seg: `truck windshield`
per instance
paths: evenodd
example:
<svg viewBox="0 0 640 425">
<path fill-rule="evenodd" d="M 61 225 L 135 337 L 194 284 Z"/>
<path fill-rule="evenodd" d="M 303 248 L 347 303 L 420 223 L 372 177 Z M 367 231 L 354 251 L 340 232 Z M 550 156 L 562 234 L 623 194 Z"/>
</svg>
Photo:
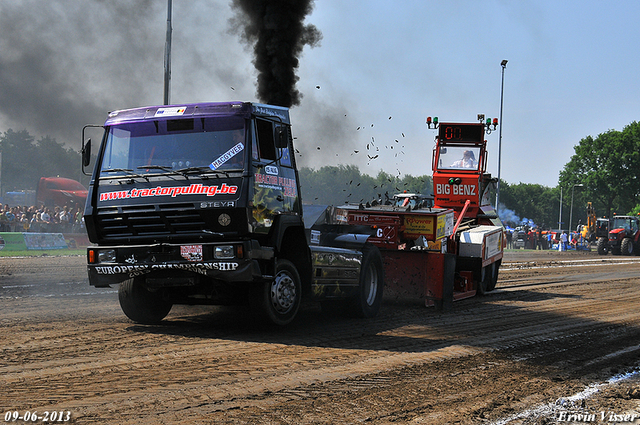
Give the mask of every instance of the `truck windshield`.
<svg viewBox="0 0 640 425">
<path fill-rule="evenodd" d="M 455 146 L 447 145 L 440 148 L 438 165 L 438 169 L 443 169 L 448 170 L 453 169 L 474 170 L 478 171 L 478 160 L 481 148 L 473 146 Z"/>
<path fill-rule="evenodd" d="M 134 173 L 139 175 L 153 174 L 192 169 L 201 169 L 202 171 L 243 169 L 246 145 L 244 118 L 232 117 L 187 118 L 170 120 L 152 120 L 119 124 L 109 127 L 105 149 L 101 165 L 101 176 Z"/>
</svg>

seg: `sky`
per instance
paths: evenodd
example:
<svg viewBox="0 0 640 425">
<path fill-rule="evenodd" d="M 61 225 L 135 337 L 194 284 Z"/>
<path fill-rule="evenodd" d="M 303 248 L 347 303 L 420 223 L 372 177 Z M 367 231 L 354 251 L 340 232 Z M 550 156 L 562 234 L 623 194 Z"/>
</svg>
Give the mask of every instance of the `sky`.
<svg viewBox="0 0 640 425">
<path fill-rule="evenodd" d="M 640 118 L 640 25 L 640 2 L 633 0 L 607 1 L 452 0 L 317 0 L 305 23 L 314 25 L 323 34 L 319 45 L 305 47 L 299 59 L 297 88 L 303 96 L 299 105 L 290 109 L 299 166 L 357 165 L 362 172 L 375 176 L 380 170 L 397 176 L 430 174 L 435 131 L 426 128 L 426 116 L 437 116 L 441 122 L 475 122 L 479 113 L 499 118 L 501 90 L 504 94 L 501 126 L 487 136 L 489 154 L 488 173 L 498 176 L 498 154 L 501 150 L 500 178 L 510 184 L 533 183 L 555 188 L 561 171 L 581 139 L 622 128 Z M 79 150 L 83 125 L 103 123 L 109 111 L 131 107 L 162 104 L 167 13 L 167 0 L 0 0 L 0 132 L 26 130 L 36 138 L 48 136 Z M 171 100 L 173 104 L 214 101 L 256 101 L 256 75 L 251 51 L 229 21 L 237 15 L 227 0 L 173 1 Z M 507 59 L 503 85 L 501 61 Z"/>
</svg>

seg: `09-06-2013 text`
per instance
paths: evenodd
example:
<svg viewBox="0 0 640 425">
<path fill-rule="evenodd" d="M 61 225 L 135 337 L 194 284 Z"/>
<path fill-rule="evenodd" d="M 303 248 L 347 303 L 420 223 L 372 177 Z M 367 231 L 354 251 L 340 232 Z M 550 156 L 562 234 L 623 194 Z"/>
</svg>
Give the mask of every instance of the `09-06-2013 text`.
<svg viewBox="0 0 640 425">
<path fill-rule="evenodd" d="M 68 422 L 71 418 L 71 411 L 45 411 L 41 413 L 34 411 L 30 411 L 20 412 L 15 410 L 5 412 L 3 418 L 5 423 L 21 421 L 22 422 L 32 422 L 30 423 L 39 422 L 47 423 L 62 422 Z"/>
</svg>

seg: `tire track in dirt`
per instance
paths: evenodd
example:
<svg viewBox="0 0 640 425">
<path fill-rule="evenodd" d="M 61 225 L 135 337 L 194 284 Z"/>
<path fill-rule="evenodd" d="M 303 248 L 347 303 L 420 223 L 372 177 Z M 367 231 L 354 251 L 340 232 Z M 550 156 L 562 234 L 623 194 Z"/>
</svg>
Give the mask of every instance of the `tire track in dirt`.
<svg viewBox="0 0 640 425">
<path fill-rule="evenodd" d="M 170 403 L 177 396 L 174 391 L 166 391 L 173 384 L 165 379 L 161 388 L 145 388 L 144 382 L 154 382 L 157 377 L 149 371 L 162 364 L 173 376 L 187 376 L 193 369 L 192 359 L 201 358 L 205 356 L 214 357 L 218 360 L 213 366 L 214 373 L 207 378 L 193 381 L 193 388 L 189 388 L 188 379 L 178 379 L 175 383 L 180 385 L 180 397 L 186 400 L 179 409 L 188 409 L 204 391 L 208 396 L 208 403 L 230 399 L 249 399 L 259 393 L 283 391 L 288 386 L 307 386 L 319 382 L 326 382 L 375 373 L 385 370 L 476 354 L 483 350 L 449 346 L 439 351 L 409 355 L 405 353 L 388 355 L 386 359 L 377 352 L 357 353 L 359 357 L 374 357 L 356 367 L 348 361 L 351 356 L 338 349 L 335 353 L 325 349 L 324 357 L 329 360 L 323 363 L 322 356 L 314 355 L 311 370 L 297 370 L 293 373 L 286 373 L 290 365 L 282 366 L 282 359 L 297 358 L 299 364 L 307 364 L 311 359 L 298 347 L 276 347 L 272 344 L 252 350 L 246 348 L 246 344 L 235 342 L 213 347 L 206 343 L 188 344 L 182 342 L 175 345 L 180 348 L 165 347 L 165 354 L 149 353 L 143 357 L 132 356 L 118 361 L 111 361 L 87 359 L 95 363 L 93 374 L 109 373 L 112 379 L 85 383 L 91 387 L 100 385 L 112 388 L 113 394 L 123 392 L 116 384 L 121 379 L 125 379 L 129 391 L 137 390 L 136 396 L 127 398 L 142 403 L 150 397 L 160 404 Z M 467 337 L 475 345 L 494 345 L 491 349 L 503 349 L 528 343 L 535 344 L 545 340 L 540 338 L 540 330 L 521 337 L 515 342 L 497 344 L 496 337 L 472 340 L 473 335 L 481 330 L 475 325 L 460 329 L 458 319 L 449 324 L 472 335 Z M 118 399 L 111 405 L 103 399 L 106 394 L 101 394 L 95 409 L 95 414 L 117 408 Z M 136 341 L 132 338 L 120 338 L 118 344 L 127 346 L 138 344 L 143 349 L 147 346 L 154 346 L 154 341 Z M 49 372 L 73 380 L 73 373 L 55 368 Z M 237 353 L 241 347 L 243 353 L 239 356 L 234 354 L 233 359 L 222 359 L 224 352 Z M 414 327 L 412 337 L 425 338 L 433 335 L 417 332 Z M 198 372 L 208 372 L 207 363 L 198 365 Z M 244 357 L 261 359 L 256 362 L 244 362 Z M 46 383 L 61 388 L 61 383 L 51 380 Z M 440 333 L 448 333 L 447 326 L 440 326 Z M 551 332 L 567 332 L 566 325 L 564 329 L 556 328 Z M 250 379 L 254 385 L 241 384 L 245 379 Z M 75 372 L 82 375 L 85 371 L 81 366 Z M 82 403 L 90 402 L 91 398 L 84 396 Z M 574 310 L 575 306 L 570 303 L 565 308 Z M 568 334 L 566 338 L 576 338 L 577 334 Z M 56 409 L 70 408 L 60 404 Z M 238 363 L 243 364 L 243 368 L 237 367 Z M 401 331 L 398 336 L 406 336 Z M 150 335 L 152 340 L 158 335 Z M 99 372 L 102 367 L 107 372 Z M 140 376 L 134 379 L 138 371 Z M 163 394 L 156 394 L 157 389 Z M 179 362 L 172 359 L 181 358 Z M 32 381 L 34 377 L 26 376 Z M 326 366 L 336 364 L 341 366 Z M 269 355 L 265 357 L 265 350 Z M 229 407 L 235 409 L 237 405 Z"/>
<path fill-rule="evenodd" d="M 629 305 L 638 305 L 640 290 L 633 279 L 598 283 L 567 282 L 533 288 L 500 290 L 487 296 L 457 303 L 452 314 L 442 314 L 410 304 L 392 303 L 385 306 L 380 317 L 369 321 L 326 317 L 309 308 L 292 328 L 278 331 L 256 330 L 239 313 L 172 313 L 164 326 L 152 327 L 136 326 L 124 321 L 113 298 L 90 303 L 76 313 L 79 320 L 62 319 L 48 320 L 13 317 L 11 326 L 0 326 L 0 337 L 5 341 L 0 368 L 0 387 L 11 402 L 10 409 L 72 410 L 76 422 L 127 423 L 252 423 L 267 418 L 276 423 L 322 423 L 322 417 L 334 423 L 352 423 L 355 418 L 379 421 L 414 419 L 434 424 L 444 419 L 437 411 L 448 405 L 453 413 L 483 415 L 519 406 L 520 400 L 511 400 L 496 388 L 480 403 L 475 388 L 488 378 L 509 389 L 508 371 L 514 371 L 514 383 L 530 389 L 521 393 L 529 401 L 542 400 L 545 392 L 577 388 L 578 382 L 555 384 L 547 377 L 562 364 L 576 371 L 582 358 L 576 341 L 602 341 L 595 367 L 610 360 L 603 344 L 637 340 L 640 315 Z M 41 301 L 21 300 L 27 312 L 45 306 Z M 383 394 L 390 402 L 377 400 Z"/>
</svg>

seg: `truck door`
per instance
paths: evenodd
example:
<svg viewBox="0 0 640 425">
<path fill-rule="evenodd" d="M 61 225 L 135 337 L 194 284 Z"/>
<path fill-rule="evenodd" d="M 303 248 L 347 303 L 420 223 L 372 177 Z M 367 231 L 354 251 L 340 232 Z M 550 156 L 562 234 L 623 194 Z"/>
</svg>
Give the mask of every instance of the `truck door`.
<svg viewBox="0 0 640 425">
<path fill-rule="evenodd" d="M 297 183 L 294 160 L 291 152 L 290 131 L 289 127 L 280 123 L 256 117 L 253 135 L 252 152 L 254 175 L 252 206 L 252 213 L 256 230 L 267 232 L 272 223 L 274 215 L 284 213 L 299 212 L 300 207 L 298 202 Z M 277 147 L 276 139 L 281 137 L 285 139 L 287 147 Z"/>
</svg>

